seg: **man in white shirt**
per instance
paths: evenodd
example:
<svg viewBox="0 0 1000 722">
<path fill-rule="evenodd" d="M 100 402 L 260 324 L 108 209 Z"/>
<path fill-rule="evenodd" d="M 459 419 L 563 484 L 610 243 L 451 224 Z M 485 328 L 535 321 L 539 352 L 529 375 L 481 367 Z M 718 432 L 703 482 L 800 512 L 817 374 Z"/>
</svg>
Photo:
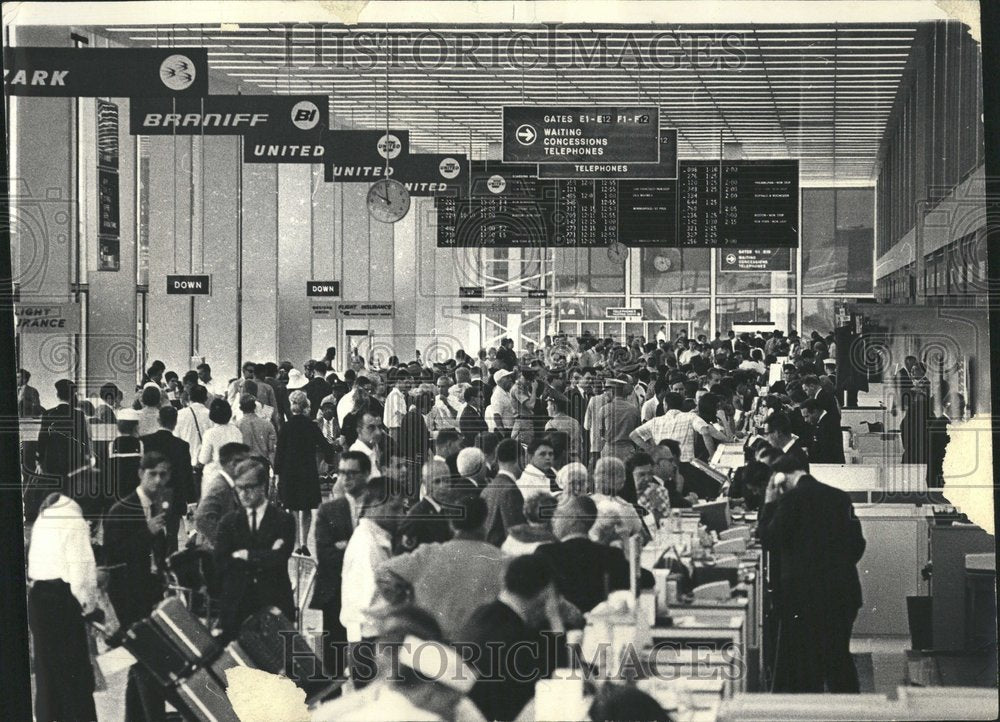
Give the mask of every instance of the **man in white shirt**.
<svg viewBox="0 0 1000 722">
<path fill-rule="evenodd" d="M 395 442 L 399 441 L 398 437 L 400 428 L 408 409 L 408 404 L 406 396 L 409 385 L 409 373 L 403 369 L 396 371 L 390 371 L 389 376 L 395 382 L 393 387 L 386 397 L 383 414 L 383 423 L 390 437 Z"/>
<path fill-rule="evenodd" d="M 199 379 L 201 385 L 205 387 L 209 395 L 220 397 L 225 397 L 227 387 L 225 383 L 213 378 L 211 368 L 208 363 L 201 363 L 196 367 Z"/>
<path fill-rule="evenodd" d="M 490 407 L 487 411 L 486 420 L 491 431 L 509 432 L 513 427 L 516 413 L 513 401 L 510 396 L 510 391 L 516 379 L 516 372 L 505 369 L 498 369 L 493 376 L 496 386 L 492 393 Z M 502 429 L 498 429 L 496 423 L 497 418 Z"/>
<path fill-rule="evenodd" d="M 644 423 L 631 432 L 630 439 L 641 448 L 654 446 L 664 439 L 672 439 L 680 445 L 682 462 L 689 462 L 695 458 L 694 436 L 696 432 L 696 414 L 683 411 L 684 399 L 680 394 L 671 392 L 665 394 L 663 403 L 666 409 L 665 413 Z"/>
<path fill-rule="evenodd" d="M 370 479 L 381 475 L 379 445 L 382 435 L 381 423 L 379 419 L 369 412 L 364 412 L 358 424 L 358 437 L 349 450 L 364 453 L 370 460 L 372 465 Z"/>
<path fill-rule="evenodd" d="M 528 446 L 528 462 L 517 481 L 517 485 L 525 501 L 534 494 L 543 493 L 550 493 L 552 488 L 549 475 L 554 461 L 554 450 L 548 437 L 534 438 Z"/>
<path fill-rule="evenodd" d="M 450 378 L 446 376 L 439 376 L 436 386 L 439 394 L 427 418 L 427 425 L 432 439 L 436 439 L 439 432 L 445 428 L 458 430 L 458 410 L 449 397 L 449 391 L 452 386 Z"/>
<path fill-rule="evenodd" d="M 176 427 L 173 434 L 189 444 L 192 461 L 196 461 L 199 456 L 203 435 L 212 425 L 209 418 L 209 411 L 206 405 L 208 391 L 205 386 L 197 385 L 192 387 L 189 393 L 190 402 L 188 407 L 178 411 Z"/>
<path fill-rule="evenodd" d="M 355 687 L 359 689 L 371 681 L 370 675 L 364 675 L 366 665 L 358 662 L 372 659 L 371 650 L 363 650 L 363 643 L 372 641 L 378 632 L 371 610 L 377 600 L 376 569 L 392 557 L 392 540 L 403 513 L 402 497 L 391 494 L 386 478 L 378 477 L 369 481 L 365 491 L 362 515 L 345 549 L 341 579 L 341 602 L 340 621 L 346 630 L 347 640 L 350 646 L 350 668 Z"/>
<path fill-rule="evenodd" d="M 642 404 L 640 414 L 640 422 L 645 423 L 653 419 L 657 414 L 658 407 L 662 404 L 669 387 L 666 379 L 658 378 L 654 385 L 654 395 Z"/>
</svg>

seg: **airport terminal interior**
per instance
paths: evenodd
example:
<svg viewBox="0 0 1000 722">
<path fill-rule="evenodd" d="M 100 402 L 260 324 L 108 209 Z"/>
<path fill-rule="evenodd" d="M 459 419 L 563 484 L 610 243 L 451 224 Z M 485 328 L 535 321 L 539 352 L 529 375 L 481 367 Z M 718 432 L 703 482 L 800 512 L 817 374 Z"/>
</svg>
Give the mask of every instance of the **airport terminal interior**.
<svg viewBox="0 0 1000 722">
<path fill-rule="evenodd" d="M 983 76 L 978 2 L 614 2 L 128 3 L 28 3 L 4 16 L 4 77 L 13 307 L 33 710 L 38 720 L 658 720 L 991 719 L 997 716 L 997 640 Z"/>
</svg>

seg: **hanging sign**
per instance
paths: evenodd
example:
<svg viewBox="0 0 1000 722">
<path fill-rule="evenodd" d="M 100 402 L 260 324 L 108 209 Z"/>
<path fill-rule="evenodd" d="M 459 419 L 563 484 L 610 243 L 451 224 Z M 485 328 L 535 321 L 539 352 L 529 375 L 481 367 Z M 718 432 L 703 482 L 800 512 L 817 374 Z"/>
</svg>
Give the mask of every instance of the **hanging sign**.
<svg viewBox="0 0 1000 722">
<path fill-rule="evenodd" d="M 167 287 L 167 295 L 211 295 L 211 276 L 206 274 L 204 275 L 169 275 L 166 277 Z"/>
<path fill-rule="evenodd" d="M 82 48 L 47 47 L 5 47 L 3 51 L 4 87 L 6 95 L 49 97 L 174 97 L 199 96 L 208 94 L 208 71 L 207 50 L 203 48 Z"/>
<path fill-rule="evenodd" d="M 323 142 L 327 150 L 327 155 L 324 164 L 324 177 L 327 182 L 370 182 L 386 176 L 386 160 L 390 162 L 407 155 L 409 151 L 409 131 L 389 129 L 388 133 L 383 130 L 331 130 L 324 134 Z M 393 172 L 390 166 L 389 175 Z"/>
<path fill-rule="evenodd" d="M 207 95 L 203 97 L 165 98 L 133 98 L 130 105 L 130 133 L 135 135 L 251 135 L 280 143 L 294 142 L 302 146 L 321 144 L 323 131 L 328 127 L 328 99 L 324 96 Z"/>
<path fill-rule="evenodd" d="M 469 164 L 466 156 L 459 154 L 406 154 L 389 161 L 389 177 L 402 183 L 412 196 L 456 196 L 468 185 Z"/>
<path fill-rule="evenodd" d="M 773 249 L 757 248 L 726 248 L 719 251 L 720 266 L 719 270 L 726 272 L 789 272 L 791 268 L 791 254 L 788 248 Z"/>
<path fill-rule="evenodd" d="M 340 281 L 321 281 L 311 280 L 307 282 L 306 297 L 340 297 Z"/>
<path fill-rule="evenodd" d="M 394 304 L 391 302 L 369 301 L 363 302 L 343 302 L 334 304 L 334 317 L 342 319 L 357 318 L 393 318 L 394 314 Z"/>
<path fill-rule="evenodd" d="M 606 310 L 606 318 L 611 319 L 621 319 L 642 320 L 642 309 L 638 308 L 616 307 L 608 307 Z"/>
<path fill-rule="evenodd" d="M 96 103 L 97 125 L 98 230 L 98 243 L 99 253 L 97 271 L 118 271 L 120 267 L 120 220 L 119 169 L 119 109 L 117 104 L 98 99 Z"/>
<path fill-rule="evenodd" d="M 639 162 L 659 163 L 660 159 L 659 112 L 657 106 L 504 106 L 503 111 L 503 161 L 510 162 L 556 163 L 602 162 L 606 163 Z"/>
</svg>

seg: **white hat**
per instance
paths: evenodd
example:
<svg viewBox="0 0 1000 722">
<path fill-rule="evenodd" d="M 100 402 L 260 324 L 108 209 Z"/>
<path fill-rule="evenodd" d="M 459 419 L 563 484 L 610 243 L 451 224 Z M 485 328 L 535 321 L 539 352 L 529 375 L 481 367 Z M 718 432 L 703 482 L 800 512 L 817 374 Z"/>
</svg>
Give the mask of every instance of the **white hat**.
<svg viewBox="0 0 1000 722">
<path fill-rule="evenodd" d="M 290 390 L 294 390 L 302 388 L 307 385 L 308 381 L 302 372 L 296 369 L 291 369 L 288 374 L 288 380 L 286 388 Z"/>
<path fill-rule="evenodd" d="M 474 447 L 468 447 L 462 449 L 458 454 L 456 462 L 457 472 L 462 476 L 473 476 L 479 473 L 482 469 L 485 463 L 485 457 L 481 449 Z"/>
<path fill-rule="evenodd" d="M 123 408 L 117 412 L 117 421 L 139 421 L 140 419 L 138 412 L 130 408 Z"/>
<path fill-rule="evenodd" d="M 335 406 L 337 405 L 337 401 L 336 397 L 332 394 L 326 396 L 321 400 L 320 405 L 321 408 L 326 405 L 330 405 Z"/>
<path fill-rule="evenodd" d="M 500 380 L 515 373 L 514 371 L 508 370 L 502 368 L 493 373 L 493 379 L 495 383 L 499 383 Z"/>
</svg>

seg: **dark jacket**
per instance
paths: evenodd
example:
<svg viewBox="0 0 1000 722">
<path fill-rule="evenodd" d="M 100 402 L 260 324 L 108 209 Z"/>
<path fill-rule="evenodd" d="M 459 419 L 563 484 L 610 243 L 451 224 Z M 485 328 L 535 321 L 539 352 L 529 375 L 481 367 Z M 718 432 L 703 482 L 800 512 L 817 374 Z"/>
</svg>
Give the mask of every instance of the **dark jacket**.
<svg viewBox="0 0 1000 722">
<path fill-rule="evenodd" d="M 527 523 L 523 512 L 524 500 L 523 495 L 512 478 L 503 473 L 498 473 L 486 488 L 482 491 L 481 496 L 487 503 L 486 540 L 490 543 L 500 547 L 512 526 Z"/>
<path fill-rule="evenodd" d="M 332 393 L 332 387 L 324 378 L 317 376 L 313 376 L 301 390 L 306 393 L 310 403 L 311 413 L 315 414 L 319 411 L 321 402 L 324 398 Z"/>
<path fill-rule="evenodd" d="M 137 491 L 133 492 L 113 506 L 104 520 L 104 540 L 103 547 L 106 563 L 111 569 L 109 573 L 108 593 L 123 630 L 148 615 L 163 596 L 163 577 L 151 571 L 154 562 L 158 570 L 164 570 L 168 543 L 165 531 L 154 536 L 148 528 L 145 515 Z"/>
<path fill-rule="evenodd" d="M 161 429 L 151 434 L 141 437 L 144 452 L 155 451 L 164 455 L 170 463 L 170 486 L 173 490 L 175 512 L 177 516 L 184 516 L 186 504 L 197 501 L 197 495 L 194 485 L 192 471 L 192 463 L 189 444 L 166 429 Z"/>
<path fill-rule="evenodd" d="M 288 571 L 288 563 L 295 539 L 295 523 L 292 515 L 269 502 L 264 513 L 258 521 L 257 535 L 252 535 L 247 515 L 243 509 L 228 513 L 220 522 L 214 557 L 216 571 L 220 584 L 220 624 L 227 634 L 236 633 L 245 618 L 262 609 L 276 606 L 291 620 L 295 620 L 295 608 Z M 250 554 L 248 560 L 233 559 L 232 552 L 246 548 Z M 278 549 L 273 548 L 278 540 L 282 540 Z"/>
<path fill-rule="evenodd" d="M 826 412 L 813 430 L 812 442 L 808 450 L 810 463 L 827 464 L 845 464 L 842 433 L 840 427 L 840 419 Z"/>
<path fill-rule="evenodd" d="M 195 526 L 199 534 L 199 543 L 203 546 L 210 549 L 214 548 L 218 534 L 218 529 L 221 519 L 231 512 L 242 508 L 236 492 L 222 474 L 217 474 L 211 479 L 207 480 L 203 486 L 204 490 L 195 512 L 194 519 Z"/>
<path fill-rule="evenodd" d="M 476 609 L 466 623 L 456 642 L 460 649 L 468 645 L 479 652 L 471 657 L 471 665 L 477 673 L 477 680 L 468 697 L 477 705 L 486 719 L 506 721 L 515 719 L 529 700 L 534 696 L 535 683 L 539 679 L 548 677 L 556 664 L 558 641 L 554 636 L 544 637 L 536 630 L 529 627 L 515 611 L 500 601 L 493 601 Z M 510 671 L 516 669 L 516 675 Z"/>
<path fill-rule="evenodd" d="M 783 602 L 791 612 L 797 609 L 815 611 L 841 608 L 858 609 L 862 602 L 860 582 L 856 566 L 864 553 L 866 542 L 848 494 L 824 484 L 807 474 L 800 478 L 796 486 L 773 502 L 765 504 L 759 518 L 758 534 L 765 549 L 777 555 L 780 567 L 780 586 Z"/>
<path fill-rule="evenodd" d="M 71 408 L 66 402 L 42 413 L 37 445 L 38 457 L 43 473 L 62 476 L 88 465 L 91 446 L 89 427 L 83 412 L 76 408 Z"/>
<path fill-rule="evenodd" d="M 352 535 L 354 528 L 352 522 L 349 502 L 344 496 L 323 503 L 318 510 L 315 525 L 316 550 L 317 554 L 317 570 L 310 608 L 314 609 L 333 608 L 339 609 L 341 596 L 341 575 L 346 546 Z"/>
<path fill-rule="evenodd" d="M 317 458 L 317 453 L 325 455 L 333 451 L 332 446 L 326 441 L 319 427 L 304 415 L 294 415 L 283 425 L 278 437 L 274 462 L 274 469 L 279 478 L 279 495 L 285 508 L 294 510 L 313 509 L 318 507 L 321 499 Z"/>
<path fill-rule="evenodd" d="M 547 558 L 555 571 L 557 588 L 564 598 L 585 613 L 607 598 L 609 591 L 629 588 L 629 564 L 621 550 L 597 543 L 587 538 L 578 537 L 538 547 L 535 553 Z"/>
<path fill-rule="evenodd" d="M 426 543 L 443 542 L 450 540 L 453 536 L 448 517 L 448 508 L 443 506 L 440 510 L 435 509 L 428 498 L 424 498 L 411 507 L 399 528 L 399 546 L 401 551 L 406 552 L 412 551 L 422 544 Z"/>
<path fill-rule="evenodd" d="M 462 410 L 458 420 L 459 430 L 465 437 L 468 446 L 474 446 L 478 434 L 482 432 L 489 431 L 481 410 L 475 408 L 468 403 Z"/>
</svg>

